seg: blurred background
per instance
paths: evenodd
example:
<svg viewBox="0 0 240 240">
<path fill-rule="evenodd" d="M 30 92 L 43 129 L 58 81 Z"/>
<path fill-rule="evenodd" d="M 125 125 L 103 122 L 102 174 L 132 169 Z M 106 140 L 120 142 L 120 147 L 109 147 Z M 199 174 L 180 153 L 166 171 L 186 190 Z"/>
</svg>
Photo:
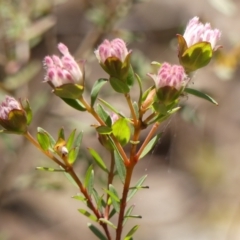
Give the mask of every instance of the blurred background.
<svg viewBox="0 0 240 240">
<path fill-rule="evenodd" d="M 143 240 L 240 240 L 240 234 L 240 172 L 239 148 L 240 144 L 240 83 L 239 79 L 240 35 L 240 2 L 236 0 L 173 0 L 40 0 L 0 0 L 0 101 L 6 94 L 18 97 L 28 97 L 34 113 L 31 131 L 35 137 L 37 126 L 41 126 L 57 138 L 58 128 L 63 127 L 67 133 L 76 128 L 85 132 L 81 151 L 76 167 L 78 174 L 83 173 L 91 160 L 86 151 L 87 146 L 98 150 L 102 156 L 107 156 L 98 143 L 95 135 L 88 123 L 95 123 L 94 119 L 83 113 L 76 112 L 51 93 L 50 86 L 42 83 L 44 76 L 42 61 L 45 55 L 57 54 L 56 43 L 61 42 L 67 45 L 76 59 L 87 59 L 86 68 L 86 99 L 92 85 L 98 78 L 106 76 L 96 61 L 93 52 L 103 39 L 121 37 L 127 42 L 129 48 L 133 50 L 132 60 L 135 70 L 143 79 L 146 88 L 153 83 L 145 74 L 151 71 L 150 65 L 151 61 L 178 63 L 177 52 L 176 33 L 182 33 L 189 19 L 198 15 L 203 22 L 210 22 L 213 28 L 219 28 L 222 32 L 221 43 L 224 47 L 207 67 L 196 72 L 190 86 L 208 93 L 218 101 L 219 106 L 215 106 L 203 100 L 188 96 L 182 98 L 182 110 L 162 125 L 163 136 L 153 151 L 136 168 L 133 183 L 143 175 L 148 174 L 146 182 L 150 189 L 141 190 L 131 201 L 136 204 L 134 214 L 143 215 L 142 219 L 129 221 L 125 231 L 129 230 L 133 224 L 141 224 L 134 239 Z M 0 240 L 57 240 L 95 239 L 86 226 L 88 219 L 78 213 L 77 209 L 83 207 L 81 202 L 70 198 L 77 193 L 77 189 L 69 183 L 61 173 L 37 172 L 34 167 L 41 166 L 50 167 L 54 165 L 20 136 L 0 134 Z M 103 88 L 101 95 L 124 112 L 126 111 L 123 99 L 110 92 L 108 86 Z M 104 182 L 103 176 L 97 171 L 98 187 Z M 133 98 L 137 98 L 138 92 L 132 91 Z"/>
</svg>

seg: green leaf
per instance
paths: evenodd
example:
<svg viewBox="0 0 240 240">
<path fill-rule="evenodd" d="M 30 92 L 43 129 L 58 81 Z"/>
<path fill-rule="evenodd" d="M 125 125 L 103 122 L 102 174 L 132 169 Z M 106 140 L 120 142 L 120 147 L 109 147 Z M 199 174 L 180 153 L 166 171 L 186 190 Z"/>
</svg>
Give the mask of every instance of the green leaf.
<svg viewBox="0 0 240 240">
<path fill-rule="evenodd" d="M 126 212 L 124 218 L 123 225 L 125 225 L 128 219 L 128 216 L 131 215 L 132 212 L 135 206 L 136 205 L 133 205 L 129 207 Z"/>
<path fill-rule="evenodd" d="M 114 137 L 115 136 L 122 146 L 126 145 L 129 142 L 131 134 L 130 128 L 128 124 L 128 121 L 124 118 L 120 118 L 113 124 L 112 129 Z"/>
<path fill-rule="evenodd" d="M 99 229 L 93 225 L 89 223 L 88 224 L 89 229 L 93 232 L 93 234 L 99 238 L 97 239 L 103 240 L 107 240 L 107 239 Z"/>
<path fill-rule="evenodd" d="M 40 132 L 37 133 L 37 138 L 38 142 L 43 150 L 46 151 L 49 149 L 50 145 L 50 140 L 48 135 L 44 133 Z"/>
<path fill-rule="evenodd" d="M 99 134 L 104 135 L 113 133 L 112 132 L 112 128 L 107 126 L 100 126 L 96 128 L 96 130 Z"/>
<path fill-rule="evenodd" d="M 128 72 L 126 79 L 126 82 L 129 87 L 132 87 L 134 84 L 134 72 L 132 68 L 132 66 L 130 66 Z"/>
<path fill-rule="evenodd" d="M 117 229 L 117 227 L 110 221 L 104 218 L 99 218 L 99 221 L 103 222 L 107 224 L 115 229 Z"/>
<path fill-rule="evenodd" d="M 125 238 L 123 239 L 126 240 L 131 240 L 133 235 L 137 230 L 139 227 L 139 225 L 135 225 L 127 234 Z"/>
<path fill-rule="evenodd" d="M 136 78 L 139 86 L 140 91 L 138 103 L 139 107 L 141 105 L 142 97 L 143 93 L 142 84 L 141 78 L 135 73 Z"/>
<path fill-rule="evenodd" d="M 27 117 L 27 125 L 31 125 L 30 124 L 32 120 L 33 115 L 32 112 L 28 99 L 23 99 L 22 101 L 21 99 L 21 104 L 26 113 Z"/>
<path fill-rule="evenodd" d="M 57 169 L 46 167 L 36 167 L 36 170 L 46 171 L 51 172 L 67 172 L 63 169 Z"/>
<path fill-rule="evenodd" d="M 104 162 L 100 156 L 94 149 L 90 148 L 88 149 L 91 155 L 95 161 L 96 164 L 104 171 L 108 173 L 108 170 Z"/>
<path fill-rule="evenodd" d="M 110 219 L 118 212 L 114 209 L 116 208 L 113 208 L 110 213 L 109 215 L 109 219 Z"/>
<path fill-rule="evenodd" d="M 99 92 L 104 84 L 107 82 L 107 79 L 106 79 L 101 78 L 97 80 L 94 84 L 91 91 L 91 106 L 93 107 L 99 93 Z"/>
<path fill-rule="evenodd" d="M 161 138 L 162 134 L 162 132 L 158 134 L 151 139 L 142 152 L 139 158 L 140 159 L 142 158 L 150 152 L 157 143 L 160 138 Z"/>
<path fill-rule="evenodd" d="M 105 207 L 106 205 L 103 199 L 102 199 L 104 195 L 103 195 L 100 197 L 97 191 L 93 188 L 92 194 L 95 200 L 95 202 L 97 205 L 97 209 L 101 211 L 102 211 L 102 207 Z"/>
<path fill-rule="evenodd" d="M 58 134 L 58 140 L 63 139 L 61 140 L 65 140 L 64 129 L 62 128 L 60 128 Z"/>
<path fill-rule="evenodd" d="M 123 184 L 125 182 L 126 174 L 126 170 L 123 160 L 121 156 L 118 152 L 118 151 L 115 150 L 114 153 L 114 158 L 116 166 L 117 172 L 119 177 Z"/>
<path fill-rule="evenodd" d="M 85 176 L 84 185 L 87 190 L 88 194 L 91 195 L 93 191 L 94 179 L 94 172 L 93 167 L 94 166 L 90 165 L 87 171 Z"/>
<path fill-rule="evenodd" d="M 112 87 L 116 92 L 121 93 L 127 93 L 131 90 L 130 89 L 127 83 L 124 82 L 119 79 L 118 79 L 114 77 L 110 77 L 110 80 L 109 81 Z"/>
<path fill-rule="evenodd" d="M 109 187 L 109 191 L 108 189 L 104 189 L 105 192 L 106 190 L 106 193 L 110 196 L 112 203 L 113 206 L 117 213 L 118 212 L 120 211 L 120 200 L 118 196 L 117 192 L 113 186 L 113 185 L 110 184 Z"/>
<path fill-rule="evenodd" d="M 84 209 L 78 209 L 78 211 L 90 219 L 97 222 L 98 221 L 97 217 L 91 214 L 87 211 Z"/>
<path fill-rule="evenodd" d="M 135 186 L 136 187 L 132 190 L 130 190 L 128 196 L 127 201 L 128 201 L 135 195 L 138 190 L 138 188 L 142 185 L 145 180 L 147 176 L 148 175 L 144 175 L 144 176 L 140 178 Z"/>
<path fill-rule="evenodd" d="M 53 151 L 54 145 L 55 147 L 56 142 L 52 136 L 47 131 L 40 127 L 38 127 L 37 130 L 38 133 L 43 133 L 48 136 L 50 143 L 50 149 L 49 150 Z"/>
<path fill-rule="evenodd" d="M 201 43 L 197 43 L 188 48 L 187 49 L 183 54 L 183 55 L 179 57 L 180 62 L 183 66 L 187 72 L 191 72 L 203 67 L 207 65 L 210 61 L 212 57 L 213 51 L 210 43 L 208 42 L 199 42 Z"/>
<path fill-rule="evenodd" d="M 101 102 L 113 112 L 122 117 L 124 118 L 126 117 L 119 112 L 110 104 L 104 100 L 100 98 L 99 99 L 100 103 Z"/>
<path fill-rule="evenodd" d="M 73 144 L 76 131 L 76 129 L 74 129 L 71 134 L 70 134 L 66 144 L 66 148 L 70 151 L 70 149 L 71 149 Z"/>
<path fill-rule="evenodd" d="M 83 136 L 83 132 L 80 132 L 77 136 L 74 142 L 73 146 L 76 147 L 80 147 L 82 140 Z"/>
<path fill-rule="evenodd" d="M 77 196 L 73 196 L 72 198 L 83 202 L 86 203 L 87 201 L 87 200 L 84 196 L 80 195 L 75 195 Z"/>
<path fill-rule="evenodd" d="M 69 152 L 68 157 L 68 161 L 70 164 L 74 164 L 77 158 L 79 150 L 79 147 L 74 147 L 76 148 L 72 148 Z"/>
<path fill-rule="evenodd" d="M 110 116 L 100 104 L 97 104 L 96 111 L 100 117 L 105 123 L 108 127 L 111 127 L 112 123 L 111 118 Z"/>
<path fill-rule="evenodd" d="M 134 101 L 133 104 L 134 111 L 137 118 L 139 118 L 139 108 L 137 102 Z"/>
<path fill-rule="evenodd" d="M 75 109 L 84 112 L 82 111 L 86 111 L 86 108 L 82 105 L 80 101 L 76 99 L 62 98 L 61 98 L 64 102 L 70 106 Z"/>
<path fill-rule="evenodd" d="M 68 84 L 64 84 L 58 87 L 54 88 L 53 93 L 54 91 L 54 94 L 61 98 L 73 99 L 74 100 L 78 99 L 82 94 L 84 89 L 83 90 L 83 86 L 76 84 L 70 83 L 66 83 Z"/>
<path fill-rule="evenodd" d="M 193 95 L 206 100 L 216 105 L 218 105 L 218 104 L 213 98 L 206 94 L 195 89 L 189 88 L 185 88 L 184 91 L 185 92 L 189 94 Z"/>
<path fill-rule="evenodd" d="M 70 182 L 71 183 L 76 187 L 79 188 L 77 184 L 70 174 L 66 172 L 64 172 L 64 174 Z"/>
</svg>

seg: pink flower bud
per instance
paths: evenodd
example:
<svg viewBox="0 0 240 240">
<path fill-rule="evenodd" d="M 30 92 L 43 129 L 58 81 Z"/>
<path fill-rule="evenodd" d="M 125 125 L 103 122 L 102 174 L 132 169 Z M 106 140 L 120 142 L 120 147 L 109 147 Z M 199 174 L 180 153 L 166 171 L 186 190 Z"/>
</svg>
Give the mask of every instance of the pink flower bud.
<svg viewBox="0 0 240 240">
<path fill-rule="evenodd" d="M 117 38 L 111 41 L 105 40 L 103 42 L 94 53 L 95 53 L 96 56 L 100 63 L 104 64 L 107 58 L 112 57 L 114 57 L 118 59 L 122 62 L 124 62 L 127 55 L 130 53 L 127 48 L 125 42 L 121 39 Z"/>
<path fill-rule="evenodd" d="M 20 103 L 12 97 L 8 96 L 6 96 L 5 101 L 0 104 L 0 118 L 4 120 L 8 120 L 8 116 L 10 112 L 11 111 L 17 109 L 15 110 L 20 110 L 22 109 Z"/>
<path fill-rule="evenodd" d="M 179 65 L 170 65 L 170 64 L 165 62 L 165 63 L 162 64 L 159 70 L 157 75 L 153 74 L 148 74 L 154 81 L 157 89 L 159 89 L 167 86 L 172 87 L 179 91 L 180 89 L 186 85 L 189 79 L 188 79 L 187 75 L 186 75 L 183 67 Z"/>
<path fill-rule="evenodd" d="M 205 41 L 210 43 L 212 48 L 214 51 L 218 49 L 219 47 L 220 46 L 216 46 L 217 42 L 220 38 L 221 37 L 221 33 L 220 30 L 216 29 L 212 29 L 210 23 L 207 23 L 204 25 L 200 22 L 198 17 L 193 17 L 189 22 L 187 26 L 183 36 L 186 42 L 188 47 L 189 47 L 197 43 Z"/>
<path fill-rule="evenodd" d="M 53 55 L 52 57 L 48 56 L 46 56 L 44 60 L 44 64 L 46 68 L 46 72 L 45 81 L 49 81 L 54 87 L 58 87 L 63 85 L 64 84 L 72 83 L 75 84 L 83 85 L 83 75 L 84 77 L 83 71 L 73 57 L 69 52 L 68 48 L 63 44 L 59 43 L 58 47 L 59 51 L 64 55 L 60 58 L 57 56 Z"/>
</svg>

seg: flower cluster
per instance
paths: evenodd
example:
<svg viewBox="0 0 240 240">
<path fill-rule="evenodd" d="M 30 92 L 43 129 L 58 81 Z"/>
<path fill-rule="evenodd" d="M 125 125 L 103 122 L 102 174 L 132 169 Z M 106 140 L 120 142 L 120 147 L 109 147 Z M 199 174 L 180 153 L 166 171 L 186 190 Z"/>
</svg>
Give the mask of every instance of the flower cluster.
<svg viewBox="0 0 240 240">
<path fill-rule="evenodd" d="M 0 106 L 0 118 L 5 120 L 9 119 L 8 118 L 9 113 L 13 110 L 21 110 L 21 106 L 19 102 L 12 97 L 8 96 L 6 96 L 5 101 L 2 102 Z"/>
<path fill-rule="evenodd" d="M 148 74 L 154 81 L 157 89 L 162 88 L 167 86 L 175 88 L 177 90 L 179 90 L 186 85 L 189 79 L 185 73 L 184 69 L 182 66 L 178 65 L 170 65 L 170 64 L 165 62 L 165 63 L 162 64 L 158 71 L 157 75 L 153 74 Z"/>
<path fill-rule="evenodd" d="M 112 57 L 114 57 L 118 59 L 122 62 L 124 62 L 128 54 L 130 53 L 127 48 L 125 42 L 121 39 L 117 38 L 111 41 L 105 40 L 104 40 L 102 44 L 99 46 L 97 50 L 95 50 L 95 54 L 100 63 L 104 64 L 107 58 Z"/>
<path fill-rule="evenodd" d="M 71 54 L 70 54 L 68 49 L 64 44 L 60 43 L 58 46 L 59 51 L 64 55 L 60 58 L 57 56 L 53 55 L 52 57 L 48 56 L 46 56 L 44 60 L 44 64 L 46 68 L 46 72 L 45 81 L 47 81 L 55 87 L 57 87 L 62 86 L 62 85 L 71 83 L 76 84 L 83 85 L 83 79 L 84 75 L 83 70 L 83 66 L 79 66 L 79 65 L 75 60 Z"/>
<path fill-rule="evenodd" d="M 188 47 L 189 47 L 197 43 L 205 41 L 210 43 L 212 48 L 214 51 L 218 49 L 217 42 L 220 38 L 221 37 L 221 33 L 220 30 L 216 29 L 212 29 L 210 23 L 206 23 L 205 25 L 200 22 L 198 17 L 193 17 L 189 22 L 187 26 L 183 36 L 186 42 Z"/>
</svg>

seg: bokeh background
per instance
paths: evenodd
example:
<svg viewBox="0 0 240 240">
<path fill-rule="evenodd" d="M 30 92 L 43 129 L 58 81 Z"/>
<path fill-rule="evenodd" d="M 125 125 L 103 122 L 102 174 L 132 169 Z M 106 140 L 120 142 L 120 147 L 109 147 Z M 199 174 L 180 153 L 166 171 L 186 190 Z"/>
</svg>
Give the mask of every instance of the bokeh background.
<svg viewBox="0 0 240 240">
<path fill-rule="evenodd" d="M 134 239 L 143 240 L 240 240 L 240 161 L 239 157 L 240 145 L 240 88 L 239 73 L 240 35 L 240 2 L 236 0 L 145 0 L 17 0 L 0 0 L 0 101 L 7 94 L 17 97 L 28 97 L 34 113 L 31 133 L 36 136 L 36 128 L 40 125 L 56 137 L 59 128 L 64 127 L 67 133 L 76 128 L 85 132 L 79 159 L 76 164 L 77 173 L 83 174 L 91 160 L 86 151 L 86 147 L 94 147 L 104 156 L 108 157 L 98 144 L 95 134 L 88 124 L 96 122 L 85 113 L 76 112 L 51 93 L 50 86 L 42 83 L 44 76 L 42 60 L 46 55 L 57 53 L 56 45 L 59 41 L 65 43 L 77 59 L 87 59 L 86 70 L 86 98 L 94 81 L 105 75 L 96 61 L 93 51 L 103 39 L 121 37 L 128 43 L 128 47 L 133 50 L 133 64 L 136 70 L 143 78 L 145 88 L 153 84 L 146 74 L 152 70 L 150 66 L 151 61 L 177 63 L 177 54 L 176 33 L 182 33 L 189 19 L 197 15 L 205 22 L 211 22 L 212 26 L 218 28 L 222 31 L 221 43 L 224 47 L 208 66 L 196 72 L 190 86 L 204 91 L 218 100 L 219 106 L 188 96 L 183 97 L 181 111 L 163 124 L 159 131 L 163 131 L 163 136 L 155 148 L 137 167 L 134 175 L 133 183 L 143 175 L 148 174 L 146 184 L 151 188 L 139 191 L 132 202 L 136 204 L 134 213 L 142 215 L 142 219 L 129 221 L 125 231 L 135 224 L 141 225 Z M 34 169 L 38 166 L 55 166 L 20 136 L 0 134 L 0 240 L 57 240 L 96 239 L 87 228 L 87 219 L 76 210 L 83 207 L 82 203 L 71 198 L 78 190 L 60 173 L 39 172 Z M 126 107 L 122 98 L 112 92 L 105 86 L 100 95 L 125 112 Z M 101 188 L 104 176 L 97 172 L 97 185 Z M 137 91 L 132 92 L 133 97 L 137 96 Z"/>
</svg>

